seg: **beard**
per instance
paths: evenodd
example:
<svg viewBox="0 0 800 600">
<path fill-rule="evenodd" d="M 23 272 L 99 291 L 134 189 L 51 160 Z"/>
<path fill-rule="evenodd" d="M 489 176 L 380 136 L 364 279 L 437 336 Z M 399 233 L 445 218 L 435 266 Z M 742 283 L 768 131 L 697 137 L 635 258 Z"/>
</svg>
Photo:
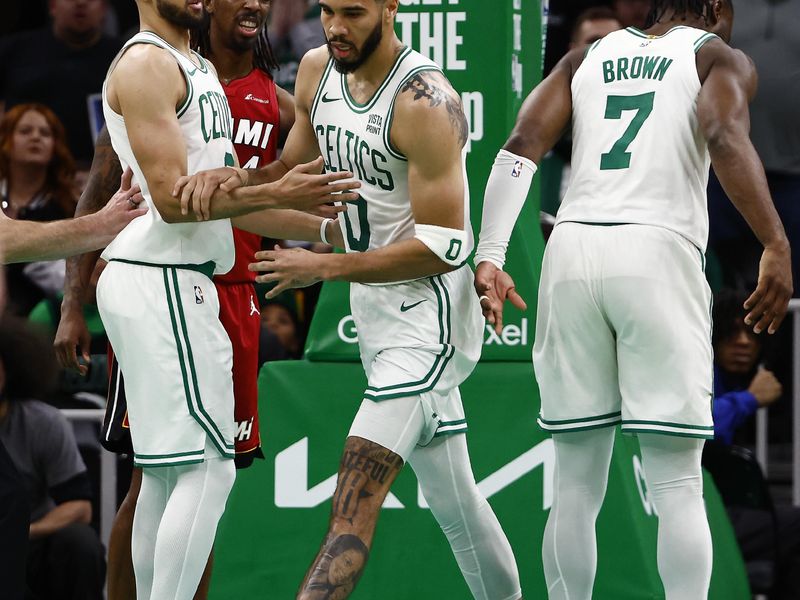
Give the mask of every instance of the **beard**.
<svg viewBox="0 0 800 600">
<path fill-rule="evenodd" d="M 347 43 L 346 40 L 341 40 L 334 38 L 328 40 L 327 44 L 329 55 L 333 60 L 335 69 L 342 74 L 346 74 L 353 73 L 365 63 L 375 51 L 382 40 L 382 22 L 379 20 L 375 27 L 369 35 L 360 49 L 355 49 L 356 56 L 352 60 L 344 61 L 339 60 L 334 56 L 331 46 L 331 42 L 343 42 Z"/>
<path fill-rule="evenodd" d="M 203 24 L 205 15 L 205 10 L 200 15 L 194 16 L 185 5 L 183 9 L 168 3 L 167 0 L 156 0 L 156 6 L 159 16 L 171 24 L 181 28 L 191 29 L 199 26 Z"/>
</svg>

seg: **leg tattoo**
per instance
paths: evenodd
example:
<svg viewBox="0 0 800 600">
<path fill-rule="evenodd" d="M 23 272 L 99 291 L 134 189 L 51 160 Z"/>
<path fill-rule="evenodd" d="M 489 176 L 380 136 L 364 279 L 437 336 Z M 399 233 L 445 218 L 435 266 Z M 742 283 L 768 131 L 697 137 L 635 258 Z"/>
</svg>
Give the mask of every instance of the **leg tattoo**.
<svg viewBox="0 0 800 600">
<path fill-rule="evenodd" d="M 298 600 L 343 600 L 349 596 L 364 570 L 380 508 L 390 487 L 403 465 L 403 461 L 400 456 L 379 445 L 357 437 L 351 437 L 347 439 L 340 466 L 337 487 L 333 497 L 332 510 L 328 533 L 316 558 L 309 570 L 298 594 Z"/>
<path fill-rule="evenodd" d="M 323 546 L 323 550 L 319 558 L 312 566 L 312 570 L 303 589 L 313 593 L 314 598 L 337 600 L 347 597 L 351 593 L 362 573 L 369 554 L 369 549 L 359 537 L 351 534 L 347 534 L 336 537 L 332 542 L 326 542 Z"/>
</svg>

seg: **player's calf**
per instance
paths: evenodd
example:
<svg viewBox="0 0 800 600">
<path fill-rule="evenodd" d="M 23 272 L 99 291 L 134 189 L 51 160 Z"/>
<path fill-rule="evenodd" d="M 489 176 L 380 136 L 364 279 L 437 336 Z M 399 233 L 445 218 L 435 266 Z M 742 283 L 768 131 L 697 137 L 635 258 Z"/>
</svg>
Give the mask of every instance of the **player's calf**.
<svg viewBox="0 0 800 600">
<path fill-rule="evenodd" d="M 331 516 L 327 535 L 298 592 L 298 600 L 319 600 L 331 598 L 343 599 L 348 597 L 357 583 L 366 565 L 376 524 L 381 506 L 393 482 L 403 466 L 402 458 L 384 447 L 359 437 L 348 437 L 341 460 L 337 484 L 333 499 Z"/>
</svg>

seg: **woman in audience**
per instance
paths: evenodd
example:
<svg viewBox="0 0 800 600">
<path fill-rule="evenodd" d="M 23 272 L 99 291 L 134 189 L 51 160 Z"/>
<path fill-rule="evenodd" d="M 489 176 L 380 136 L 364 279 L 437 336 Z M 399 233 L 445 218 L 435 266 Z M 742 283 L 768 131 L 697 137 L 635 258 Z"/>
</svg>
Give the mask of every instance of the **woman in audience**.
<svg viewBox="0 0 800 600">
<path fill-rule="evenodd" d="M 0 208 L 9 218 L 38 221 L 48 221 L 73 217 L 75 206 L 73 180 L 75 172 L 74 161 L 68 149 L 65 131 L 61 123 L 51 110 L 41 104 L 22 104 L 10 109 L 0 122 Z M 8 269 L 9 312 L 24 316 L 43 298 L 55 294 L 63 288 L 64 270 L 63 260 L 15 265 Z"/>
</svg>

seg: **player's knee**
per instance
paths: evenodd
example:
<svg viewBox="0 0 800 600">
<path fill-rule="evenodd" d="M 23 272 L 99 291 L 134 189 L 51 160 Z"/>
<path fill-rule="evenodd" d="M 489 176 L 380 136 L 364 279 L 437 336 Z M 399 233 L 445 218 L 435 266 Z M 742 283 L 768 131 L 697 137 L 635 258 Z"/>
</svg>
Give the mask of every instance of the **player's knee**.
<svg viewBox="0 0 800 600">
<path fill-rule="evenodd" d="M 230 492 L 234 484 L 236 476 L 235 464 L 233 460 L 223 459 L 219 460 L 216 459 L 207 461 L 209 480 L 214 482 L 215 489 L 226 498 Z"/>
<path fill-rule="evenodd" d="M 459 490 L 457 494 L 449 494 L 425 495 L 432 513 L 443 531 L 448 537 L 463 530 L 465 522 L 472 522 L 480 519 L 482 514 L 486 512 L 491 512 L 491 507 L 475 485 L 465 489 Z"/>
</svg>

